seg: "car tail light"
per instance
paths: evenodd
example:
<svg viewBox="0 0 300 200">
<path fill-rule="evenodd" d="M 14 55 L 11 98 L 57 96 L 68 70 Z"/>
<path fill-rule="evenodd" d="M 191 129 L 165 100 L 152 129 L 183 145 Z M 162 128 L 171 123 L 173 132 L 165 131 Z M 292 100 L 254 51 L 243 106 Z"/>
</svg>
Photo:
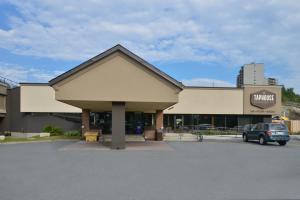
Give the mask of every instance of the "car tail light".
<svg viewBox="0 0 300 200">
<path fill-rule="evenodd" d="M 273 135 L 272 134 L 272 132 L 270 131 L 266 131 L 265 134 L 269 136 Z"/>
</svg>

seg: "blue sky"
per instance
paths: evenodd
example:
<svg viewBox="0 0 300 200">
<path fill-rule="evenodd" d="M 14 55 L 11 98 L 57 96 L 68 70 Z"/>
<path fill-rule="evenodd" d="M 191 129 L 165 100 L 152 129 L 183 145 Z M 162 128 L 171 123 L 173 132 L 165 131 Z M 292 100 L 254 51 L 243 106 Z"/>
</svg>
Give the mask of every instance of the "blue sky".
<svg viewBox="0 0 300 200">
<path fill-rule="evenodd" d="M 64 0 L 25 0 L 1 0 L 0 5 L 0 75 L 19 82 L 45 82 L 97 54 L 119 43 L 164 71 L 178 80 L 190 85 L 211 86 L 234 86 L 237 73 L 241 65 L 252 62 L 265 63 L 266 77 L 273 77 L 278 78 L 280 83 L 290 87 L 294 87 L 300 94 L 300 1 L 294 0 L 247 1 L 233 0 L 197 0 L 164 0 L 142 1 L 134 0 L 112 1 L 90 0 L 80 1 Z"/>
</svg>

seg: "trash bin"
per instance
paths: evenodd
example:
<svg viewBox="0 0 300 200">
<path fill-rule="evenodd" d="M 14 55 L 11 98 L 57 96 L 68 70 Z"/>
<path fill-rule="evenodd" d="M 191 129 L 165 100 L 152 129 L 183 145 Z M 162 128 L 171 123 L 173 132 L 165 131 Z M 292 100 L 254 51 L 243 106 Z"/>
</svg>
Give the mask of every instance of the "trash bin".
<svg viewBox="0 0 300 200">
<path fill-rule="evenodd" d="M 141 126 L 137 126 L 136 129 L 136 133 L 137 135 L 141 135 L 142 133 L 142 127 Z"/>
<path fill-rule="evenodd" d="M 162 141 L 163 139 L 163 131 L 158 129 L 156 131 L 156 141 Z"/>
</svg>

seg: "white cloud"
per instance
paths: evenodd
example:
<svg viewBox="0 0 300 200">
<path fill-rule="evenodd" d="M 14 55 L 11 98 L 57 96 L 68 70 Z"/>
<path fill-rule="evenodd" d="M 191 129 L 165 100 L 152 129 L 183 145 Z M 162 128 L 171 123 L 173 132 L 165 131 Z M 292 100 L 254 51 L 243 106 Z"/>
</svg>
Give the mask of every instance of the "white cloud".
<svg viewBox="0 0 300 200">
<path fill-rule="evenodd" d="M 51 79 L 64 72 L 60 71 L 51 71 L 39 70 L 35 68 L 30 67 L 26 67 L 8 63 L 0 62 L 0 76 L 7 78 L 18 83 L 21 82 L 31 82 L 31 80 L 35 80 L 35 82 L 47 82 Z"/>
<path fill-rule="evenodd" d="M 200 78 L 194 78 L 196 79 L 182 80 L 182 83 L 187 86 L 195 86 L 212 87 L 235 87 L 235 85 L 229 82 L 221 80 L 214 79 Z"/>
<path fill-rule="evenodd" d="M 209 0 L 203 1 L 192 0 L 140 1 L 136 0 L 122 1 L 100 1 L 88 0 L 82 1 L 64 0 L 46 0 L 42 1 L 34 0 L 6 0 L 15 6 L 22 17 L 12 16 L 10 20 L 10 30 L 0 30 L 0 47 L 7 49 L 17 54 L 68 60 L 84 60 L 99 53 L 117 43 L 121 43 L 139 55 L 151 61 L 189 61 L 222 63 L 228 66 L 238 66 L 251 62 L 263 62 L 274 67 L 274 71 L 279 71 L 282 80 L 300 91 L 300 71 L 298 63 L 300 63 L 300 42 L 299 38 L 300 32 L 300 2 L 295 0 L 249 1 L 228 0 L 224 1 Z M 288 74 L 280 73 L 282 66 Z"/>
</svg>

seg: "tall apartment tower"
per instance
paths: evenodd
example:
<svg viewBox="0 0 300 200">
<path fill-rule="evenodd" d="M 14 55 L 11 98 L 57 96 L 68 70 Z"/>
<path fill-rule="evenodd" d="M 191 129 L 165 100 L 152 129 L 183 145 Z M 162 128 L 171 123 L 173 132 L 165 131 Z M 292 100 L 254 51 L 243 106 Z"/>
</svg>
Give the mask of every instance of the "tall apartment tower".
<svg viewBox="0 0 300 200">
<path fill-rule="evenodd" d="M 243 66 L 241 68 L 237 77 L 237 87 L 241 87 L 244 85 L 267 85 L 267 82 L 264 76 L 264 64 L 260 63 L 252 63 L 250 64 L 246 64 Z"/>
</svg>

